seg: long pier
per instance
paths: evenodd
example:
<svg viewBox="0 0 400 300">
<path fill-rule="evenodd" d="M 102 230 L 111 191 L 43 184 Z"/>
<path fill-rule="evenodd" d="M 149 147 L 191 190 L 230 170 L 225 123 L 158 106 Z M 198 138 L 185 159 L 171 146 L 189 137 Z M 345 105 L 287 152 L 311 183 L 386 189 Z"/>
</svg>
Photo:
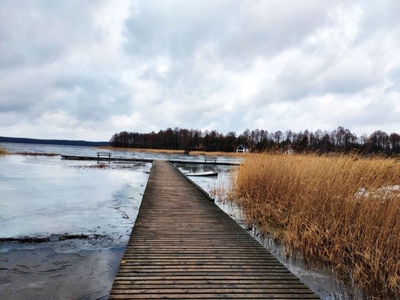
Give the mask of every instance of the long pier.
<svg viewBox="0 0 400 300">
<path fill-rule="evenodd" d="M 171 165 L 165 161 L 154 161 L 137 219 L 111 290 L 109 299 L 239 299 L 320 299 L 316 295 L 233 220 L 188 181 Z"/>
</svg>

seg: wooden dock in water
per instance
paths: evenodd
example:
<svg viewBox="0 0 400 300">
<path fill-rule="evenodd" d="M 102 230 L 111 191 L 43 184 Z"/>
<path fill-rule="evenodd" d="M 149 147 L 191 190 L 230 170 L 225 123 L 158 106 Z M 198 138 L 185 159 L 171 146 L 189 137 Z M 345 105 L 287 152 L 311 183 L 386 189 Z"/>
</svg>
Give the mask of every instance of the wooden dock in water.
<svg viewBox="0 0 400 300">
<path fill-rule="evenodd" d="M 105 156 L 93 156 L 71 155 L 61 154 L 61 159 L 66 160 L 88 161 L 107 162 L 122 162 L 120 163 L 127 162 L 125 163 L 132 162 L 138 162 L 151 163 L 155 160 L 151 159 L 141 158 L 117 157 L 112 157 L 111 155 L 107 157 Z M 186 159 L 188 160 L 180 159 L 173 159 L 167 160 L 172 163 L 189 164 L 195 164 L 216 165 L 237 166 L 241 164 L 238 162 L 220 161 L 216 158 L 205 158 L 204 160 L 200 160 Z"/>
<path fill-rule="evenodd" d="M 109 299 L 280 299 L 320 299 L 316 295 L 275 258 L 234 221 L 188 181 L 171 165 L 165 161 L 154 161 L 138 216 L 112 288 Z"/>
</svg>

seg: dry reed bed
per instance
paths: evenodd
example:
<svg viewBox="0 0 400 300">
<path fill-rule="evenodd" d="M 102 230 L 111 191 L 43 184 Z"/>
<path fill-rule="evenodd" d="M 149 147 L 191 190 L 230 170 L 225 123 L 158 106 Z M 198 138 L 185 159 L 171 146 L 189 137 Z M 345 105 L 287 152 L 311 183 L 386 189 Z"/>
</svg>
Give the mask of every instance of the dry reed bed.
<svg viewBox="0 0 400 300">
<path fill-rule="evenodd" d="M 321 263 L 332 268 L 341 277 L 346 278 L 369 297 L 400 299 L 400 160 L 375 158 L 363 159 L 347 156 L 279 155 L 274 154 L 250 155 L 232 176 L 234 188 L 230 197 L 243 209 L 247 223 L 254 225 L 263 233 L 272 233 L 277 241 L 283 241 L 288 254 L 301 255 L 309 263 Z"/>
<path fill-rule="evenodd" d="M 24 151 L 26 152 L 18 152 L 12 153 L 16 155 L 31 156 L 44 156 L 51 157 L 58 156 L 61 154 L 54 153 L 50 153 L 34 152 L 28 152 Z"/>
<path fill-rule="evenodd" d="M 19 152 L 11 153 L 6 150 L 7 149 L 1 148 L 0 149 L 0 155 L 6 155 L 11 154 L 16 155 L 33 156 L 49 156 L 47 157 L 59 156 L 59 154 L 55 153 L 51 153 L 33 152 Z"/>
</svg>

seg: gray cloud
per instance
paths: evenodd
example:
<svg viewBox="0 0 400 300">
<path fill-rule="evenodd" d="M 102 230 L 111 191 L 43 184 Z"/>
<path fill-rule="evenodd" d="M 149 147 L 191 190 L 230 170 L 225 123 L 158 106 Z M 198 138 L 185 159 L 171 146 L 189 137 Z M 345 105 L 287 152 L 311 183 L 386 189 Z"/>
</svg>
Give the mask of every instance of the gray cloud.
<svg viewBox="0 0 400 300">
<path fill-rule="evenodd" d="M 83 2 L 74 0 L 66 2 L 60 1 L 45 1 L 35 0 L 27 2 L 19 0 L 15 1 L 4 0 L 2 3 L 1 13 L 0 42 L 2 53 L 0 57 L 0 67 L 13 67 L 27 65 L 42 64 L 48 62 L 52 62 L 78 45 L 96 37 L 91 34 L 91 11 L 99 1 L 87 1 Z"/>
<path fill-rule="evenodd" d="M 125 51 L 129 54 L 136 54 L 146 56 L 145 57 L 163 54 L 167 54 L 176 60 L 184 59 L 192 55 L 199 45 L 210 42 L 214 43 L 226 33 L 231 30 L 231 26 L 235 26 L 235 16 L 237 15 L 238 1 L 199 2 L 197 1 L 171 1 L 167 2 L 149 1 L 143 1 L 126 22 L 126 36 L 129 40 L 126 44 Z"/>
<path fill-rule="evenodd" d="M 224 133 L 257 128 L 271 130 L 330 130 L 340 125 L 362 133 L 377 129 L 394 131 L 400 118 L 400 109 L 397 103 L 400 91 L 400 61 L 398 57 L 400 25 L 400 5 L 394 0 L 360 2 L 353 0 L 345 0 L 333 2 L 313 1 L 306 5 L 297 1 L 190 1 L 176 0 L 164 2 L 124 0 L 112 3 L 102 0 L 79 1 L 75 0 L 66 2 L 38 0 L 26 2 L 4 0 L 0 9 L 0 135 L 27 135 L 33 137 L 73 138 L 108 140 L 113 133 L 125 130 L 146 132 L 171 127 L 214 129 Z"/>
</svg>

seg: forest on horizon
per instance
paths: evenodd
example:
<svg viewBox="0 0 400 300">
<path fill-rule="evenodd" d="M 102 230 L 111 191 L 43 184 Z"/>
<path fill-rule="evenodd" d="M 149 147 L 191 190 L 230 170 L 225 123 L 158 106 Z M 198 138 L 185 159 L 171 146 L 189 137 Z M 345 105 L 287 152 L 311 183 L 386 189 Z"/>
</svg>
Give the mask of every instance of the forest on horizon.
<svg viewBox="0 0 400 300">
<path fill-rule="evenodd" d="M 158 132 L 145 133 L 131 132 L 124 131 L 113 135 L 109 142 L 110 146 L 128 148 L 161 149 L 192 151 L 197 150 L 209 152 L 213 151 L 230 152 L 234 152 L 239 145 L 243 145 L 249 148 L 249 152 L 278 151 L 286 151 L 290 149 L 298 153 L 316 153 L 321 154 L 333 152 L 344 153 L 355 152 L 363 154 L 374 154 L 379 153 L 389 155 L 400 154 L 400 135 L 396 133 L 387 134 L 386 132 L 378 130 L 369 135 L 363 135 L 359 137 L 348 129 L 340 126 L 332 131 L 326 131 L 318 130 L 314 132 L 306 130 L 298 132 L 294 132 L 290 130 L 284 132 L 280 131 L 270 132 L 266 130 L 255 129 L 251 131 L 248 129 L 239 135 L 234 132 L 229 132 L 226 134 L 220 133 L 216 130 L 206 131 L 179 128 L 162 130 Z"/>
</svg>

